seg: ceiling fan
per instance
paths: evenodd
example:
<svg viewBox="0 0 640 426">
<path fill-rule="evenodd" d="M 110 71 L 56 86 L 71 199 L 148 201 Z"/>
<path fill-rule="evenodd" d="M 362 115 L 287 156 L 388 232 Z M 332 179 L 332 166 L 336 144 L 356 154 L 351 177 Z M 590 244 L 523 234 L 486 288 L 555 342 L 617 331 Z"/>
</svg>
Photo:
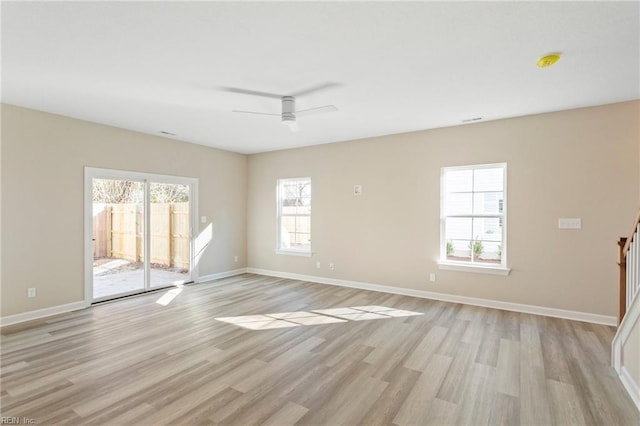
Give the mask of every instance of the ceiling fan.
<svg viewBox="0 0 640 426">
<path fill-rule="evenodd" d="M 239 110 L 233 110 L 231 112 L 274 116 L 280 116 L 283 124 L 287 125 L 293 133 L 299 130 L 297 118 L 306 115 L 337 111 L 337 107 L 333 105 L 326 105 L 300 110 L 296 110 L 295 102 L 297 97 L 333 87 L 339 84 L 330 82 L 311 87 L 289 95 L 283 95 L 265 92 L 249 90 L 240 88 L 228 87 L 223 87 L 220 89 L 231 92 L 264 97 L 277 98 L 281 100 L 281 114 L 274 113 Z"/>
</svg>

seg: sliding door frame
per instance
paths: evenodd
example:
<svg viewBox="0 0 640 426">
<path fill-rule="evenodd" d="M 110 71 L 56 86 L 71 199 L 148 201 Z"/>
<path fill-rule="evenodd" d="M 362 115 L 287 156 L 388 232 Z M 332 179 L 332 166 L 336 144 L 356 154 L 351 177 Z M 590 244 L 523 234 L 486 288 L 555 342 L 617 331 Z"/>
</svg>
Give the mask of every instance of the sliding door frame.
<svg viewBox="0 0 640 426">
<path fill-rule="evenodd" d="M 198 275 L 198 266 L 195 261 L 194 233 L 197 229 L 198 223 L 198 179 L 196 178 L 109 169 L 89 167 L 87 165 L 84 169 L 84 299 L 87 306 L 95 302 L 93 296 L 93 183 L 93 179 L 112 179 L 127 180 L 143 182 L 145 186 L 144 205 L 144 269 L 145 291 L 149 290 L 148 285 L 150 281 L 150 235 L 148 231 L 150 223 L 150 212 L 148 196 L 150 183 L 160 183 L 190 185 L 189 200 L 190 204 L 189 219 L 190 230 L 189 235 L 189 265 L 190 281 L 196 282 Z M 128 294 L 114 296 L 117 297 L 124 296 Z M 154 287 L 153 290 L 163 287 Z"/>
</svg>

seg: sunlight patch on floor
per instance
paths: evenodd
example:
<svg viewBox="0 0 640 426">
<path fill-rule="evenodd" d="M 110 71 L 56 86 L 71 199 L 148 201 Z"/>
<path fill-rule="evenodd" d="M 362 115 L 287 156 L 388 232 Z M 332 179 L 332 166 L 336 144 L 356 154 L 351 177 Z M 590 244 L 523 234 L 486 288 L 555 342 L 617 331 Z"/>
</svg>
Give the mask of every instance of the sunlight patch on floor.
<svg viewBox="0 0 640 426">
<path fill-rule="evenodd" d="M 176 296 L 182 292 L 182 286 L 179 286 L 179 287 L 172 289 L 168 291 L 159 298 L 156 302 L 158 304 L 163 305 L 161 306 L 166 306 L 173 301 Z"/>
<path fill-rule="evenodd" d="M 370 306 L 359 306 L 355 307 L 314 310 L 312 312 L 302 311 L 275 313 L 260 315 L 253 315 L 215 318 L 216 320 L 252 330 L 260 330 L 324 324 L 335 323 L 342 323 L 350 321 L 357 321 L 423 315 L 422 313 L 375 305 Z"/>
</svg>

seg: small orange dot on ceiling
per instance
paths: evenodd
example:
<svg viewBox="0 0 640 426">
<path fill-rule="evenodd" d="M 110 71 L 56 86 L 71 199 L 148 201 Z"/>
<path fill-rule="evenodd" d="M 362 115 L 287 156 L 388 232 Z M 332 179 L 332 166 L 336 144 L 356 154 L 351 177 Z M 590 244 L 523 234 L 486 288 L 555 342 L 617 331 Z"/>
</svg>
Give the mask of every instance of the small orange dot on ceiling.
<svg viewBox="0 0 640 426">
<path fill-rule="evenodd" d="M 554 53 L 539 58 L 537 61 L 536 65 L 540 68 L 546 68 L 551 66 L 555 64 L 560 58 L 560 54 L 558 53 Z"/>
</svg>

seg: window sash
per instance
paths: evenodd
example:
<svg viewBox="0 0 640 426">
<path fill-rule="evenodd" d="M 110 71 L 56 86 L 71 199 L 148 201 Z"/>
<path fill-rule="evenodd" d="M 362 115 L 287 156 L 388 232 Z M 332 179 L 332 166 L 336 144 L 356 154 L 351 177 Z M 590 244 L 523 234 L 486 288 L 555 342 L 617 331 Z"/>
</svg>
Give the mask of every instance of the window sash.
<svg viewBox="0 0 640 426">
<path fill-rule="evenodd" d="M 466 265 L 487 266 L 505 267 L 507 263 L 506 252 L 506 198 L 507 182 L 506 163 L 464 166 L 456 167 L 443 167 L 441 173 L 441 245 L 440 256 L 441 262 Z M 481 184 L 475 183 L 476 171 L 485 169 L 501 169 L 502 174 L 496 181 L 500 185 L 484 182 L 485 188 L 488 184 L 490 189 L 473 190 Z M 500 232 L 496 234 L 492 232 L 483 230 L 482 234 L 495 235 L 494 238 L 477 238 L 475 225 L 477 220 L 498 219 Z M 447 225 L 448 219 L 469 219 L 470 228 L 455 234 L 455 239 L 451 233 L 447 235 Z M 476 203 L 478 201 L 477 194 L 491 194 L 496 194 L 498 198 L 496 206 L 477 208 Z M 458 195 L 456 204 L 448 204 L 451 195 Z M 451 191 L 447 190 L 447 181 L 456 187 Z M 451 177 L 446 174 L 453 171 L 457 173 Z M 468 199 L 458 197 L 468 193 Z M 487 208 L 490 212 L 475 212 Z M 464 238 L 460 239 L 466 232 L 470 234 Z M 464 171 L 468 171 L 470 175 L 465 176 Z M 446 213 L 452 210 L 456 213 Z M 496 227 L 490 226 L 489 230 Z"/>
<path fill-rule="evenodd" d="M 277 180 L 277 224 L 276 251 L 311 253 L 311 235 L 310 224 L 312 201 L 311 182 L 311 178 L 286 178 Z M 297 225 L 294 230 L 287 230 L 287 236 L 293 236 L 293 241 L 298 241 L 298 236 L 308 235 L 308 243 L 301 246 L 291 245 L 287 247 L 283 237 L 283 233 L 285 229 L 284 224 L 286 218 L 299 218 L 309 221 L 308 228 L 299 232 Z M 297 197 L 302 200 L 302 206 L 295 206 L 285 205 L 285 200 L 292 200 L 288 191 L 287 186 L 293 186 L 306 183 L 310 187 Z M 295 212 L 291 211 L 290 207 L 295 207 Z M 289 208 L 289 211 L 285 212 L 285 208 Z"/>
</svg>

